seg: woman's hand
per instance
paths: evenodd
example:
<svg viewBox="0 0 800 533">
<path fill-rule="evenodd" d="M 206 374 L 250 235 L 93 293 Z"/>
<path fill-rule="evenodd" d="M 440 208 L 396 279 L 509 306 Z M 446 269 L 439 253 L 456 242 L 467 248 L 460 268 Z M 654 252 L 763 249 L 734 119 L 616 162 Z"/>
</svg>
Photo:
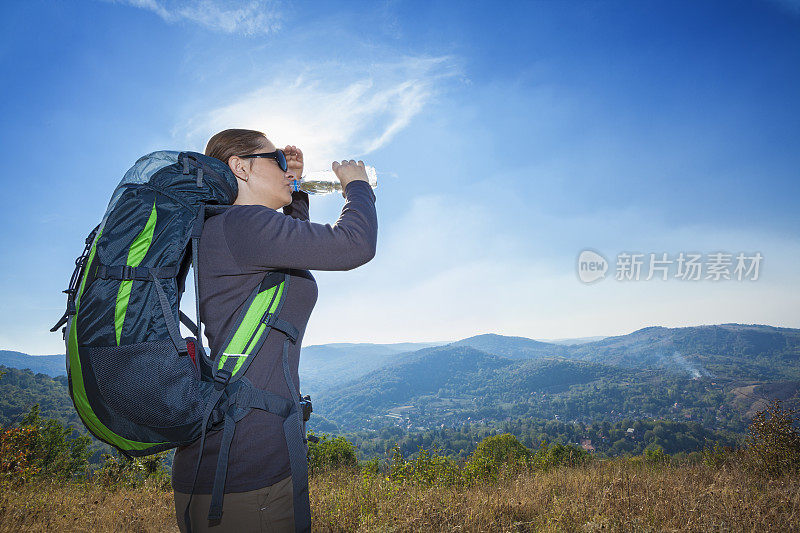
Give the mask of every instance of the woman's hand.
<svg viewBox="0 0 800 533">
<path fill-rule="evenodd" d="M 366 172 L 364 162 L 360 160 L 357 163 L 353 160 L 343 160 L 340 165 L 336 160 L 332 164 L 332 169 L 340 181 L 342 188 L 342 196 L 345 197 L 345 189 L 348 183 L 358 180 L 369 182 Z"/>
<path fill-rule="evenodd" d="M 296 180 L 299 180 L 302 176 L 304 165 L 303 154 L 300 149 L 293 145 L 287 145 L 283 150 L 286 157 L 288 170 L 293 173 Z"/>
</svg>

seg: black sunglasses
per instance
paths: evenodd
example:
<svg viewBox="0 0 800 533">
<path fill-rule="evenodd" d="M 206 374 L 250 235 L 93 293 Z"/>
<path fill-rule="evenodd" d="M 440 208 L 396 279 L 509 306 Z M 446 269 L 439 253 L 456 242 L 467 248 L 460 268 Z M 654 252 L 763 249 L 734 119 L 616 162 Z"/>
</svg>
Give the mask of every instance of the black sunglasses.
<svg viewBox="0 0 800 533">
<path fill-rule="evenodd" d="M 282 171 L 286 172 L 288 168 L 287 161 L 285 155 L 283 151 L 278 148 L 276 151 L 268 153 L 262 153 L 241 155 L 237 156 L 244 159 L 255 158 L 269 158 L 273 159 L 277 162 L 279 166 Z"/>
</svg>

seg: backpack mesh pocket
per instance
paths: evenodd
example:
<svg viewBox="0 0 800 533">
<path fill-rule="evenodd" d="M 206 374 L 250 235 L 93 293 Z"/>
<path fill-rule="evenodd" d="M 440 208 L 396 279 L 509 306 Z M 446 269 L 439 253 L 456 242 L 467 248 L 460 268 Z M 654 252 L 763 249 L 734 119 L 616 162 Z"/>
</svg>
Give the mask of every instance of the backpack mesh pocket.
<svg viewBox="0 0 800 533">
<path fill-rule="evenodd" d="M 188 356 L 180 356 L 170 339 L 119 346 L 101 347 L 79 347 L 83 360 L 88 362 L 94 375 L 97 391 L 94 401 L 102 402 L 111 416 L 118 416 L 140 425 L 156 428 L 169 428 L 184 425 L 202 416 L 203 403 L 193 364 Z M 93 395 L 87 389 L 87 395 Z"/>
</svg>

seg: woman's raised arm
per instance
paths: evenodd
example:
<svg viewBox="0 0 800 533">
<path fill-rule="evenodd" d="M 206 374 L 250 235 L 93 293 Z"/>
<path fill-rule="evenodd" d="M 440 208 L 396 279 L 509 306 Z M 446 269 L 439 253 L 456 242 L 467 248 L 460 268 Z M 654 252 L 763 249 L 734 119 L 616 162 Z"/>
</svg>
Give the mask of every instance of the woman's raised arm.
<svg viewBox="0 0 800 533">
<path fill-rule="evenodd" d="M 274 268 L 288 268 L 335 271 L 350 270 L 369 262 L 375 256 L 377 237 L 377 217 L 375 207 L 375 195 L 367 181 L 355 180 L 348 183 L 345 188 L 346 201 L 339 219 L 334 225 L 314 223 L 285 215 L 267 207 L 256 205 L 234 206 L 225 213 L 224 230 L 226 241 L 233 257 L 244 271 L 254 272 Z"/>
</svg>

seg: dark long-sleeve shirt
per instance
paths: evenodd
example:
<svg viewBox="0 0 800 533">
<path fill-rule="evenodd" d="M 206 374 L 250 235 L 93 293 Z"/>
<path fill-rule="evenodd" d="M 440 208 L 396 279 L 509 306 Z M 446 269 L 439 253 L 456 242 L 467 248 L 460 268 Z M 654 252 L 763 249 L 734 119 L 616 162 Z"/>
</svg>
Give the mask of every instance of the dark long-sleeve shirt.
<svg viewBox="0 0 800 533">
<path fill-rule="evenodd" d="M 352 181 L 345 188 L 346 202 L 335 225 L 310 223 L 308 196 L 305 192 L 292 192 L 293 201 L 280 212 L 261 205 L 236 205 L 206 221 L 199 245 L 199 287 L 201 314 L 212 353 L 219 353 L 248 296 L 270 270 L 287 270 L 290 274 L 287 294 L 280 316 L 294 325 L 299 331 L 297 343 L 289 345 L 289 368 L 296 390 L 301 390 L 298 372 L 301 345 L 306 326 L 318 295 L 316 282 L 309 270 L 349 270 L 367 263 L 375 254 L 377 235 L 377 219 L 374 193 L 366 181 Z M 237 424 L 231 447 L 225 492 L 245 492 L 271 485 L 290 475 L 289 457 L 280 416 L 254 409 Z M 291 398 L 282 367 L 283 334 L 272 329 L 244 375 L 257 387 Z M 199 445 L 199 441 L 175 451 L 172 482 L 175 491 L 190 493 Z M 214 431 L 207 436 L 195 493 L 211 493 L 222 431 Z"/>
</svg>

